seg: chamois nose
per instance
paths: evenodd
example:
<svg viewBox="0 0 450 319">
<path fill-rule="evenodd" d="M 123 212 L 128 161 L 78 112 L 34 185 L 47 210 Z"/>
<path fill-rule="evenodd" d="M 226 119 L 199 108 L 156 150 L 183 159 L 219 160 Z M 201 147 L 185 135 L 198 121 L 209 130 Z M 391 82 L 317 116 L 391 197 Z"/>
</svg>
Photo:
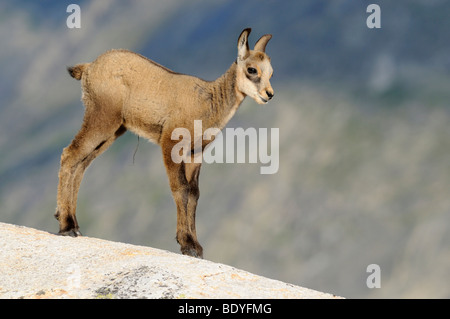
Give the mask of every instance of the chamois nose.
<svg viewBox="0 0 450 319">
<path fill-rule="evenodd" d="M 266 90 L 266 93 L 269 99 L 269 100 L 273 98 L 274 94 L 273 92 L 270 92 Z"/>
</svg>

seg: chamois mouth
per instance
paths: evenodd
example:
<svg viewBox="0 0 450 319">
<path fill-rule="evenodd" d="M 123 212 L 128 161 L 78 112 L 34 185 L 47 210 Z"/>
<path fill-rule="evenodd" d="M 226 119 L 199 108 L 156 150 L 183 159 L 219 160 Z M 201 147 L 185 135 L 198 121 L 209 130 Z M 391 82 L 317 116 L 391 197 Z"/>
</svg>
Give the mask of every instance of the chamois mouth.
<svg viewBox="0 0 450 319">
<path fill-rule="evenodd" d="M 260 100 L 265 104 L 269 101 L 268 100 L 263 98 L 262 96 L 259 96 Z"/>
</svg>

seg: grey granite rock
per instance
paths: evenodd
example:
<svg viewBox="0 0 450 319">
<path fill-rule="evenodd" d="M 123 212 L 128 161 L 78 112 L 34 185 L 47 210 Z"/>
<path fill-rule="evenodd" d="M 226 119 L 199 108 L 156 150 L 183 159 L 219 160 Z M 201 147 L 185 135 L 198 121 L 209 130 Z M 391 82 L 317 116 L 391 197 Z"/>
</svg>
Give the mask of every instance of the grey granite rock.
<svg viewBox="0 0 450 319">
<path fill-rule="evenodd" d="M 139 246 L 86 237 L 64 237 L 26 227 L 0 223 L 0 298 L 188 298 L 336 298 L 335 296 L 252 274 L 229 266 L 148 247 Z"/>
</svg>

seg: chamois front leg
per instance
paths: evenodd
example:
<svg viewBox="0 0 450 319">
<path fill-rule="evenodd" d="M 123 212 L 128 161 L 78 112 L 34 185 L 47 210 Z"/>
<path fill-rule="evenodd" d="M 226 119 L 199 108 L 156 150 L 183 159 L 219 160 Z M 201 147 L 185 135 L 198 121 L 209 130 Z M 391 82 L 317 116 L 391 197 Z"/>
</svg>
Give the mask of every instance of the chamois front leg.
<svg viewBox="0 0 450 319">
<path fill-rule="evenodd" d="M 201 164 L 193 163 L 177 163 L 173 162 L 169 148 L 163 148 L 163 155 L 171 189 L 174 200 L 177 207 L 177 224 L 176 241 L 180 244 L 182 253 L 194 257 L 203 258 L 203 249 L 197 239 L 195 224 L 195 212 L 199 195 L 198 178 Z"/>
<path fill-rule="evenodd" d="M 188 190 L 187 213 L 187 226 L 188 232 L 192 237 L 194 241 L 195 245 L 194 244 L 196 254 L 194 256 L 202 258 L 203 256 L 203 250 L 198 242 L 196 232 L 195 220 L 197 204 L 200 195 L 198 182 L 201 165 L 201 163 L 185 163 L 185 175 L 189 186 Z M 188 251 L 186 254 L 191 255 Z"/>
</svg>

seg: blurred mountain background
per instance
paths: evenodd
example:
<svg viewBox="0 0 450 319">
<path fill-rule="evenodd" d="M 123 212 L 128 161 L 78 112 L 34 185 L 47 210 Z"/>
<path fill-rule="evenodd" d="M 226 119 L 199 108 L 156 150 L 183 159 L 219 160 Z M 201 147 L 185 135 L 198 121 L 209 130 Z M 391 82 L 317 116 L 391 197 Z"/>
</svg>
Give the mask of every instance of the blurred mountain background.
<svg viewBox="0 0 450 319">
<path fill-rule="evenodd" d="M 266 49 L 273 61 L 275 99 L 262 107 L 247 98 L 227 127 L 280 128 L 280 164 L 278 174 L 259 175 L 260 164 L 203 164 L 200 182 L 201 195 L 197 212 L 197 231 L 207 259 L 227 264 L 269 277 L 351 298 L 450 298 L 450 292 L 450 94 L 450 2 L 441 0 L 370 1 L 332 0 L 277 1 L 273 0 L 225 1 L 126 1 L 114 0 L 92 1 L 0 1 L 0 221 L 57 232 L 58 224 L 54 217 L 60 155 L 79 129 L 83 115 L 80 84 L 67 74 L 66 66 L 91 61 L 110 48 L 124 48 L 138 52 L 176 71 L 214 80 L 224 72 L 235 59 L 237 37 L 244 27 L 252 27 L 250 46 L 264 33 L 274 34 Z M 86 174 L 79 193 L 77 217 L 84 235 L 154 247 L 179 252 L 175 239 L 176 212 L 158 146 L 137 139 L 132 133 L 127 133 L 94 162 Z M 72 2 L 81 6 L 81 29 L 70 29 L 66 27 L 67 7 Z M 372 2 L 381 6 L 381 29 L 368 29 L 366 7 Z M 369 289 L 366 284 L 369 264 L 378 264 L 381 269 L 381 288 Z"/>
</svg>

